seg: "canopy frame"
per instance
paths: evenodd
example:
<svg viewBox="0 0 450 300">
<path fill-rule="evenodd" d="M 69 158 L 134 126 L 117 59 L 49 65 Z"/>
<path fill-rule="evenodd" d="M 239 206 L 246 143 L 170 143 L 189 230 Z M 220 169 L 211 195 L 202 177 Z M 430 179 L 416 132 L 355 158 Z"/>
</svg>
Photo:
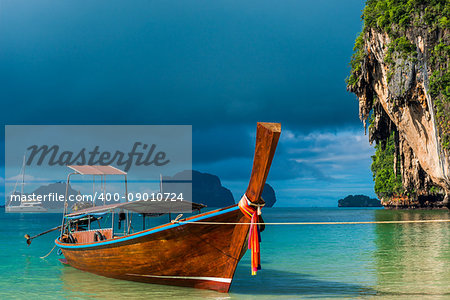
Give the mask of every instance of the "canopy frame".
<svg viewBox="0 0 450 300">
<path fill-rule="evenodd" d="M 185 201 L 182 202 L 181 210 L 167 210 L 167 212 L 155 213 L 154 208 L 161 203 L 148 200 L 141 200 L 129 202 L 128 196 L 127 179 L 127 173 L 120 170 L 112 166 L 82 165 L 69 165 L 68 167 L 74 171 L 68 174 L 64 201 L 64 209 L 61 230 L 61 238 L 64 233 L 64 226 L 68 220 L 71 220 L 103 213 L 112 213 L 111 223 L 112 221 L 112 236 L 114 236 L 114 210 L 117 209 L 126 210 L 126 222 L 127 226 L 124 226 L 124 233 L 130 234 L 132 217 L 129 212 L 133 212 L 141 214 L 143 218 L 143 227 L 145 230 L 145 216 L 152 216 L 169 214 L 169 221 L 171 221 L 171 212 L 183 212 L 195 210 L 199 212 L 207 205 Z M 94 194 L 95 192 L 95 176 L 101 176 L 101 188 L 105 194 L 105 179 L 106 175 L 117 175 L 124 176 L 125 190 L 125 202 L 120 202 L 106 205 L 104 200 L 102 206 L 95 206 L 95 201 L 93 202 L 93 206 L 73 212 L 68 213 L 68 189 L 70 182 L 71 175 L 89 175 L 93 176 Z M 162 174 L 160 177 L 160 188 L 162 193 Z M 168 209 L 163 207 L 159 205 L 161 209 Z M 90 221 L 89 223 L 89 230 L 90 228 Z"/>
<path fill-rule="evenodd" d="M 104 194 L 104 200 L 106 193 L 106 175 L 117 175 L 124 176 L 125 190 L 125 199 L 127 204 L 128 202 L 127 173 L 121 170 L 110 165 L 66 165 L 75 172 L 68 173 L 66 184 L 66 188 L 64 202 L 64 207 L 61 230 L 60 236 L 62 237 L 64 233 L 64 226 L 66 222 L 66 216 L 73 215 L 68 213 L 68 188 L 70 183 L 70 179 L 72 175 L 93 175 L 93 191 L 95 195 L 95 176 L 101 176 L 101 184 L 100 186 Z M 131 217 L 127 211 L 126 218 L 127 227 L 124 227 L 124 231 L 130 232 L 131 224 Z M 112 214 L 112 233 L 114 237 L 114 214 Z M 93 198 L 93 207 L 95 207 L 95 201 Z M 90 221 L 89 223 L 89 230 L 90 228 Z"/>
</svg>

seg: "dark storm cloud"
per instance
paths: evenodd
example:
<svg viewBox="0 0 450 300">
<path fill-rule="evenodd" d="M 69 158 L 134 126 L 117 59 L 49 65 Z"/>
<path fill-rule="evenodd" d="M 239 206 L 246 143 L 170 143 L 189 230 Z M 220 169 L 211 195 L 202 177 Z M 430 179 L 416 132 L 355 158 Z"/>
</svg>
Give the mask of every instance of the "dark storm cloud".
<svg viewBox="0 0 450 300">
<path fill-rule="evenodd" d="M 221 124 L 253 124 L 258 120 L 281 121 L 304 129 L 357 122 L 357 106 L 352 96 L 345 91 L 344 79 L 347 75 L 349 58 L 355 33 L 360 29 L 359 15 L 362 5 L 361 1 L 317 1 L 313 2 L 295 1 L 135 1 L 131 3 L 120 1 L 2 1 L 0 13 L 0 97 L 9 104 L 0 113 L 4 123 L 87 124 L 192 124 L 196 127 L 206 127 Z"/>
<path fill-rule="evenodd" d="M 277 155 L 272 166 L 269 174 L 268 181 L 273 180 L 303 179 L 307 178 L 322 181 L 329 181 L 333 179 L 322 172 L 312 164 L 294 161 L 285 156 Z M 252 162 L 252 158 L 232 158 L 227 160 L 217 161 L 207 164 L 194 163 L 194 169 L 211 173 L 219 176 L 219 178 L 225 181 L 248 181 L 251 174 Z"/>
<path fill-rule="evenodd" d="M 273 1 L 211 1 L 203 0 L 181 1 L 33 1 L 16 0 L 0 2 L 0 97 L 3 106 L 0 115 L 3 124 L 193 124 L 193 166 L 220 176 L 224 180 L 246 182 L 250 173 L 254 149 L 255 126 L 257 121 L 282 122 L 283 133 L 268 180 L 276 181 L 277 194 L 289 199 L 311 188 L 311 198 L 318 197 L 326 184 L 328 191 L 363 180 L 370 183 L 370 156 L 355 162 L 350 156 L 370 155 L 370 149 L 349 147 L 352 136 L 346 128 L 359 128 L 357 100 L 346 91 L 344 80 L 348 73 L 348 63 L 357 32 L 361 30 L 360 14 L 364 4 L 361 0 Z M 4 131 L 0 132 L 0 139 L 4 140 Z M 3 145 L 0 156 L 4 157 Z"/>
<path fill-rule="evenodd" d="M 372 177 L 370 170 L 371 156 L 375 151 L 369 144 L 362 128 L 358 127 L 349 127 L 336 130 L 317 130 L 306 134 L 295 130 L 285 129 L 280 139 L 279 143 L 267 181 L 276 191 L 277 199 L 281 199 L 279 206 L 336 206 L 336 200 L 351 194 L 363 194 L 374 196 Z M 197 164 L 193 167 L 201 171 L 219 175 L 225 186 L 232 190 L 236 199 L 240 197 L 247 187 L 252 165 L 252 157 L 243 157 L 220 160 L 212 163 Z"/>
<path fill-rule="evenodd" d="M 331 182 L 341 180 L 348 180 L 353 181 L 365 174 L 370 174 L 369 166 L 373 150 L 363 133 L 363 129 L 357 128 L 343 128 L 342 130 L 336 131 L 325 130 L 321 131 L 316 131 L 306 134 L 291 130 L 285 129 L 280 139 L 269 175 L 268 180 L 280 180 L 303 179 L 312 180 L 318 182 Z M 213 162 L 202 162 L 195 160 L 194 168 L 204 171 L 208 171 L 218 175 L 224 180 L 249 180 L 253 157 L 253 151 L 247 151 L 245 155 L 220 156 Z"/>
<path fill-rule="evenodd" d="M 210 163 L 216 161 L 225 160 L 233 158 L 250 158 L 253 156 L 255 144 L 255 139 L 251 134 L 253 129 L 253 134 L 256 130 L 256 123 L 255 126 L 239 126 L 235 125 L 225 126 L 216 126 L 209 128 L 194 129 L 193 134 L 193 140 L 192 144 L 193 148 L 193 161 L 200 164 L 203 163 Z"/>
</svg>

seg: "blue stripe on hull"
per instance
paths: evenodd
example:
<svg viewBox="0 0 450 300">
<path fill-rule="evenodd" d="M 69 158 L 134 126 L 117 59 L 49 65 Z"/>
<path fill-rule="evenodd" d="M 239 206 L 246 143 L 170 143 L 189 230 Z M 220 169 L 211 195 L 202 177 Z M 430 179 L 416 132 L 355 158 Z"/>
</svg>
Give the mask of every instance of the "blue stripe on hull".
<svg viewBox="0 0 450 300">
<path fill-rule="evenodd" d="M 186 225 L 188 224 L 182 224 L 176 223 L 164 227 L 151 230 L 144 231 L 133 235 L 115 239 L 113 240 L 98 242 L 90 244 L 82 245 L 77 245 L 63 244 L 55 240 L 55 244 L 59 247 L 65 249 L 71 249 L 90 248 L 108 245 L 122 242 L 145 236 L 173 228 L 180 226 Z M 236 206 L 231 208 L 216 212 L 216 213 L 209 214 L 202 216 L 189 220 L 189 222 L 193 222 L 202 220 L 213 217 L 230 212 L 240 209 Z"/>
</svg>

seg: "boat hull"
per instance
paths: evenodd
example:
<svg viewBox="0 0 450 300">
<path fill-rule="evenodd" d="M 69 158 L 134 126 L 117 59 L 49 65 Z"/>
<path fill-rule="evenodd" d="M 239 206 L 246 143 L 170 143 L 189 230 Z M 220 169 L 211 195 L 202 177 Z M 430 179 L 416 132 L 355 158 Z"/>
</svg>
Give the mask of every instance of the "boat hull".
<svg viewBox="0 0 450 300">
<path fill-rule="evenodd" d="M 127 236 L 99 242 L 82 244 L 67 244 L 56 241 L 69 265 L 81 270 L 112 278 L 150 283 L 192 287 L 197 288 L 215 290 L 221 292 L 228 292 L 238 263 L 246 251 L 246 242 L 249 225 L 196 224 L 168 224 L 143 231 Z M 187 219 L 193 221 L 229 223 L 248 223 L 248 218 L 243 215 L 236 205 Z"/>
</svg>

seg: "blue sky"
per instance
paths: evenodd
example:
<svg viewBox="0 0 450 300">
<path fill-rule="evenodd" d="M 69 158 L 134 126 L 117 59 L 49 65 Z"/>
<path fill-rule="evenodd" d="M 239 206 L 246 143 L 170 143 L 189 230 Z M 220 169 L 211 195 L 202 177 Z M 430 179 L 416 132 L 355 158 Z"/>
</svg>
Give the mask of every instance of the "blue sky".
<svg viewBox="0 0 450 300">
<path fill-rule="evenodd" d="M 369 145 L 358 117 L 358 105 L 355 96 L 346 92 L 344 80 L 349 70 L 348 64 L 355 37 L 361 29 L 360 16 L 364 1 L 132 1 L 45 1 L 33 2 L 16 0 L 0 2 L 0 97 L 3 107 L 0 113 L 3 124 L 193 124 L 193 162 L 196 169 L 217 174 L 237 198 L 245 188 L 251 167 L 255 122 L 260 121 L 282 122 L 283 134 L 268 181 L 277 192 L 279 206 L 335 206 L 338 199 L 349 194 L 361 193 L 374 196 L 369 157 L 374 151 Z"/>
</svg>

